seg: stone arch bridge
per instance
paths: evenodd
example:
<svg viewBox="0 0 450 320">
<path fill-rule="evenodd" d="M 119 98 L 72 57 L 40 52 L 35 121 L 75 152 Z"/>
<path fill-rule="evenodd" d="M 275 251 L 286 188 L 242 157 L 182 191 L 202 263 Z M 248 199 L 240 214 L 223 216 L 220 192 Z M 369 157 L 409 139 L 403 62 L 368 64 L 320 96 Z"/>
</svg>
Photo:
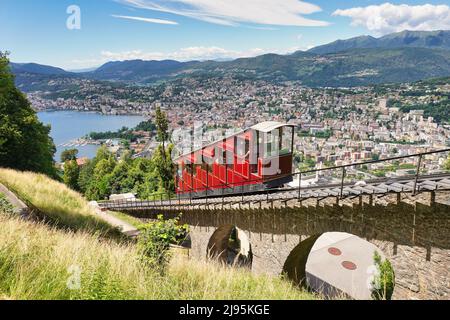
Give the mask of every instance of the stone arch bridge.
<svg viewBox="0 0 450 320">
<path fill-rule="evenodd" d="M 246 232 L 250 240 L 254 255 L 252 271 L 256 273 L 280 274 L 286 259 L 294 247 L 309 238 L 328 232 L 346 232 L 367 240 L 377 246 L 391 262 L 395 270 L 396 284 L 394 299 L 450 299 L 450 201 L 450 193 L 445 192 L 437 196 L 432 192 L 429 198 L 425 193 L 411 200 L 403 199 L 397 195 L 386 196 L 381 203 L 376 203 L 372 197 L 361 197 L 338 204 L 333 201 L 306 201 L 300 205 L 292 206 L 271 203 L 265 207 L 257 206 L 244 207 L 240 206 L 217 207 L 201 206 L 177 207 L 129 208 L 123 211 L 131 215 L 145 219 L 151 219 L 161 213 L 167 218 L 178 216 L 183 211 L 182 222 L 191 225 L 191 256 L 205 260 L 208 241 L 216 229 L 222 225 L 231 224 Z"/>
</svg>

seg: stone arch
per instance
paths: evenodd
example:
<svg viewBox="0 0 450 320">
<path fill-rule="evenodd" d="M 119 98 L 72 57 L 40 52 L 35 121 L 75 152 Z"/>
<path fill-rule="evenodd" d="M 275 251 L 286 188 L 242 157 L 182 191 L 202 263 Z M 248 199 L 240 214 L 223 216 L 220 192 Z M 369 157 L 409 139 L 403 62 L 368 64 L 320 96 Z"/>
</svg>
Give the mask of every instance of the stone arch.
<svg viewBox="0 0 450 320">
<path fill-rule="evenodd" d="M 372 243 L 353 234 L 340 232 L 326 232 L 313 235 L 299 243 L 291 252 L 285 262 L 282 273 L 297 286 L 321 293 L 326 297 L 343 296 L 358 299 L 372 299 L 372 281 L 377 272 L 374 261 L 375 251 L 381 257 L 382 261 L 386 259 L 383 251 Z"/>
<path fill-rule="evenodd" d="M 247 267 L 251 268 L 253 259 L 253 255 L 250 241 L 249 240 L 244 231 L 231 224 L 226 224 L 217 228 L 210 238 L 207 246 L 206 259 L 214 259 L 228 265 Z"/>
</svg>

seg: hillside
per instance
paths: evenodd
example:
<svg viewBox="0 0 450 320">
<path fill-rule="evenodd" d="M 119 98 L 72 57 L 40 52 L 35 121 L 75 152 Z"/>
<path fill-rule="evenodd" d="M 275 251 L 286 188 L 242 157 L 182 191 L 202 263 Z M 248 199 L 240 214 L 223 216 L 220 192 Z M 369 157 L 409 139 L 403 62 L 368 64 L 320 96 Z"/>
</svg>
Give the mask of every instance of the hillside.
<svg viewBox="0 0 450 320">
<path fill-rule="evenodd" d="M 90 232 L 100 232 L 104 235 L 109 235 L 114 237 L 119 235 L 119 231 L 99 218 L 80 194 L 70 189 L 65 185 L 53 180 L 42 174 L 38 174 L 29 172 L 21 172 L 9 169 L 0 168 L 0 182 L 19 197 L 24 202 L 40 217 L 51 222 L 57 226 L 73 230 L 82 230 Z"/>
<path fill-rule="evenodd" d="M 143 259 L 142 254 L 133 242 L 103 237 L 104 225 L 90 222 L 87 228 L 85 224 L 76 223 L 92 215 L 85 200 L 62 185 L 44 176 L 10 170 L 0 169 L 0 181 L 6 184 L 24 201 L 36 208 L 46 217 L 45 223 L 41 220 L 26 220 L 19 218 L 0 192 L 0 242 L 2 246 L 0 253 L 0 299 L 39 300 L 127 300 L 142 299 L 146 300 L 199 299 L 259 299 L 263 300 L 282 299 L 317 299 L 314 295 L 299 290 L 283 279 L 264 275 L 255 275 L 244 269 L 226 268 L 214 263 L 201 262 L 174 257 L 164 273 Z M 57 226 L 48 222 L 58 222 Z"/>
<path fill-rule="evenodd" d="M 417 48 L 398 48 L 396 49 L 356 49 L 333 54 L 319 55 L 306 52 L 299 52 L 286 56 L 270 54 L 254 58 L 240 59 L 234 61 L 222 63 L 203 63 L 200 68 L 188 70 L 185 75 L 199 74 L 208 77 L 220 75 L 245 76 L 251 78 L 274 81 L 297 80 L 308 86 L 354 86 L 396 82 L 411 82 L 428 78 L 448 76 L 450 72 L 450 51 L 433 49 Z"/>
<path fill-rule="evenodd" d="M 404 31 L 387 35 L 379 38 L 375 38 L 370 36 L 361 36 L 352 38 L 345 40 L 338 40 L 331 43 L 310 49 L 309 52 L 319 54 L 324 54 L 335 53 L 352 49 L 365 48 L 381 48 L 390 49 L 404 47 L 416 47 L 436 49 L 445 49 L 450 50 L 450 30 L 442 31 Z"/>
<path fill-rule="evenodd" d="M 16 74 L 19 73 L 42 74 L 40 75 L 58 75 L 69 76 L 74 74 L 70 72 L 68 72 L 60 68 L 44 65 L 33 63 L 25 63 L 21 64 L 17 63 L 10 63 L 11 70 Z"/>
<path fill-rule="evenodd" d="M 87 77 L 99 80 L 109 80 L 132 81 L 138 80 L 141 82 L 148 82 L 163 77 L 165 77 L 182 70 L 190 65 L 195 64 L 195 62 L 180 62 L 172 60 L 154 61 L 132 60 L 120 62 L 121 61 L 109 62 L 103 65 L 94 71 L 82 74 Z"/>
</svg>

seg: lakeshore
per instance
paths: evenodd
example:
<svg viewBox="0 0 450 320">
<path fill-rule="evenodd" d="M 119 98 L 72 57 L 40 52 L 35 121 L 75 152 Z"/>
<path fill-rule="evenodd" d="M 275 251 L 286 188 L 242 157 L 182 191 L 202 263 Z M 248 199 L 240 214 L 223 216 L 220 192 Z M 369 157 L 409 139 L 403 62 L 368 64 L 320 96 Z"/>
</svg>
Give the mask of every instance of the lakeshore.
<svg viewBox="0 0 450 320">
<path fill-rule="evenodd" d="M 79 157 L 85 157 L 90 158 L 94 157 L 97 150 L 102 142 L 83 138 L 91 132 L 115 131 L 125 126 L 131 128 L 135 126 L 145 119 L 143 116 L 103 115 L 99 113 L 93 112 L 63 111 L 44 111 L 38 113 L 39 119 L 45 124 L 51 125 L 51 135 L 57 148 L 55 155 L 55 160 L 59 161 L 60 156 L 63 151 L 72 148 L 77 148 L 79 151 Z"/>
</svg>

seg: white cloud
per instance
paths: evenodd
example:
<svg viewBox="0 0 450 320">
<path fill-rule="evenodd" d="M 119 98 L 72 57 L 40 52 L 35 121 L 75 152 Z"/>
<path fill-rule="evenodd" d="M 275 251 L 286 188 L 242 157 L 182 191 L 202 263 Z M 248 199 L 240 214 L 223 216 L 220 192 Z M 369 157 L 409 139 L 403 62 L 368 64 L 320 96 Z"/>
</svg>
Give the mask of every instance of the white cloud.
<svg viewBox="0 0 450 320">
<path fill-rule="evenodd" d="M 183 48 L 176 51 L 166 53 L 162 52 L 146 52 L 139 50 L 121 52 L 101 51 L 102 58 L 109 61 L 114 60 L 118 61 L 138 59 L 147 60 L 158 60 L 171 59 L 181 61 L 201 60 L 232 59 L 246 57 L 252 57 L 268 53 L 275 53 L 284 54 L 299 50 L 299 48 L 292 48 L 285 50 L 274 50 L 255 48 L 241 51 L 235 50 L 230 50 L 214 46 L 209 47 L 199 46 Z"/>
<path fill-rule="evenodd" d="M 385 3 L 380 5 L 372 5 L 365 7 L 358 7 L 347 9 L 340 9 L 335 11 L 332 15 L 339 16 L 350 17 L 352 20 L 351 24 L 354 26 L 362 26 L 379 35 L 406 30 L 419 31 L 428 31 L 442 29 L 450 29 L 450 7 L 447 5 L 433 5 L 429 4 L 419 5 L 405 5 L 407 4 L 396 5 L 389 3 Z"/>
<path fill-rule="evenodd" d="M 202 61 L 206 60 L 233 59 L 247 57 L 252 57 L 268 53 L 287 54 L 300 50 L 308 49 L 301 47 L 294 47 L 282 50 L 278 49 L 268 49 L 254 48 L 240 51 L 238 50 L 230 50 L 214 46 L 209 47 L 201 46 L 194 46 L 192 47 L 182 48 L 172 52 L 147 52 L 140 50 L 136 50 L 119 52 L 115 52 L 104 50 L 98 58 L 82 59 L 72 60 L 71 62 L 70 69 L 85 68 L 100 65 L 109 61 L 119 61 L 140 59 L 143 60 L 160 60 L 171 59 L 181 61 L 187 61 L 198 60 Z"/>
<path fill-rule="evenodd" d="M 196 0 L 117 0 L 119 1 L 138 8 L 175 14 L 192 18 L 216 24 L 227 25 L 236 25 L 240 23 L 249 23 L 263 25 L 298 26 L 325 26 L 329 24 L 324 21 L 309 19 L 302 16 L 322 11 L 319 6 L 303 1 L 293 0 Z"/>
<path fill-rule="evenodd" d="M 149 23 L 162 24 L 174 25 L 178 25 L 178 23 L 174 21 L 168 20 L 157 19 L 140 17 L 134 16 L 113 15 L 111 15 L 111 16 L 113 17 L 123 19 L 133 20 L 145 22 Z"/>
</svg>

